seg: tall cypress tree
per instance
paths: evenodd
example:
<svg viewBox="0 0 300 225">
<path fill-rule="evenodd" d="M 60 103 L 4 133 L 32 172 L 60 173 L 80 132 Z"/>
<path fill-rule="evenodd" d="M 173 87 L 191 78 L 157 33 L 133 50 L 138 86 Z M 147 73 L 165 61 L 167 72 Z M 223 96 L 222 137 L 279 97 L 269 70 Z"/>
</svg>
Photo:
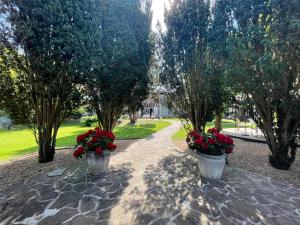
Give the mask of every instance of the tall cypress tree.
<svg viewBox="0 0 300 225">
<path fill-rule="evenodd" d="M 194 130 L 204 130 L 206 123 L 212 119 L 213 113 L 219 110 L 222 106 L 219 100 L 221 96 L 218 95 L 220 89 L 217 67 L 212 67 L 213 58 L 210 40 L 210 32 L 211 21 L 210 6 L 209 2 L 201 0 L 178 0 L 172 2 L 170 9 L 166 12 L 165 19 L 167 29 L 166 33 L 162 33 L 161 40 L 160 52 L 162 59 L 162 70 L 160 75 L 160 79 L 166 90 L 166 94 L 169 104 L 178 116 L 191 122 Z"/>
<path fill-rule="evenodd" d="M 147 96 L 147 89 L 148 81 L 147 74 L 150 55 L 151 57 L 151 47 L 149 42 L 151 14 L 150 11 L 150 1 L 128 0 L 114 0 L 116 1 L 101 0 L 101 12 L 102 16 L 99 27 L 101 34 L 102 64 L 101 68 L 93 71 L 86 83 L 86 92 L 88 97 L 89 105 L 96 112 L 100 127 L 105 130 L 111 131 L 115 126 L 125 107 L 135 106 Z M 135 95 L 140 94 L 139 98 Z"/>
<path fill-rule="evenodd" d="M 91 54 L 94 43 L 91 39 L 95 34 L 92 29 L 94 24 L 93 20 L 96 10 L 96 1 L 80 1 L 58 0 L 51 1 L 37 0 L 14 0 L 4 1 L 1 17 L 6 19 L 1 25 L 1 30 L 10 31 L 1 33 L 1 43 L 2 57 L 6 51 L 5 59 L 11 59 L 7 55 L 12 56 L 11 61 L 6 60 L 4 65 L 6 73 L 1 72 L 1 76 L 6 76 L 6 80 L 10 80 L 10 85 L 1 87 L 1 92 L 7 94 L 2 96 L 2 102 L 10 114 L 20 122 L 26 123 L 33 132 L 39 146 L 39 161 L 43 163 L 52 161 L 54 157 L 57 132 L 63 120 L 78 101 L 74 94 L 76 82 L 82 80 L 81 76 L 91 69 L 91 58 L 87 53 Z M 88 63 L 82 60 L 86 58 L 90 59 Z M 15 76 L 10 76 L 13 71 Z M 11 102 L 21 103 L 16 105 Z"/>
</svg>

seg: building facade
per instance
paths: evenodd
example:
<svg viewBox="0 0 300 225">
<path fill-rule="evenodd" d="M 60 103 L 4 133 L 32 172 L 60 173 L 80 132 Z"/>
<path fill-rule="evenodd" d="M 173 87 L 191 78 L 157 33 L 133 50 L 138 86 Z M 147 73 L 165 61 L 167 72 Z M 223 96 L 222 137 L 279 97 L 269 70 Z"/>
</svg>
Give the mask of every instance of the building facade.
<svg viewBox="0 0 300 225">
<path fill-rule="evenodd" d="M 150 97 L 146 100 L 143 103 L 143 107 L 138 113 L 138 117 L 141 118 L 170 118 L 174 117 L 174 115 L 167 105 L 165 99 L 163 95 L 158 95 L 155 97 Z"/>
</svg>

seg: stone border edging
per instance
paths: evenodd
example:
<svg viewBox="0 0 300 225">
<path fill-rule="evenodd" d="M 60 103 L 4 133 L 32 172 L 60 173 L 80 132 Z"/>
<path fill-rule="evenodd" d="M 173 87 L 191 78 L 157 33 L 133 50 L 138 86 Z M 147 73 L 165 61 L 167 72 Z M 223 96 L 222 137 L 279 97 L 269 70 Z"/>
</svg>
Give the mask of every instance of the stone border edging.
<svg viewBox="0 0 300 225">
<path fill-rule="evenodd" d="M 266 144 L 266 141 L 262 139 L 254 138 L 256 137 L 247 136 L 235 135 L 234 133 L 228 132 L 224 131 L 226 132 L 221 132 L 232 137 L 233 138 L 244 140 L 249 142 L 260 143 Z M 300 144 L 298 144 L 297 147 L 300 147 Z"/>
</svg>

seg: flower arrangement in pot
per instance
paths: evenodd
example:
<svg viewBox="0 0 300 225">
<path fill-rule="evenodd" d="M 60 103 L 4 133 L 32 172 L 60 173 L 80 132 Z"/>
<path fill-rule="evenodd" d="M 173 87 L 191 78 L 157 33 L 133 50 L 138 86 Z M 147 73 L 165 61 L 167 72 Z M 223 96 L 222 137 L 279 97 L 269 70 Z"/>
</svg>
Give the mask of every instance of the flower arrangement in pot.
<svg viewBox="0 0 300 225">
<path fill-rule="evenodd" d="M 221 133 L 215 128 L 210 128 L 207 133 L 203 132 L 198 132 L 194 131 L 188 134 L 186 140 L 189 147 L 192 151 L 196 153 L 195 155 L 197 156 L 200 173 L 200 175 L 204 177 L 216 179 L 220 179 L 223 173 L 224 168 L 226 159 L 226 155 L 231 154 L 233 151 L 234 146 L 233 139 L 229 136 Z"/>
<path fill-rule="evenodd" d="M 115 136 L 112 132 L 104 131 L 98 128 L 93 129 L 95 130 L 90 130 L 87 132 L 78 136 L 77 139 L 77 147 L 73 154 L 77 159 L 83 157 L 83 155 L 86 155 L 88 165 L 88 169 L 91 174 L 98 175 L 104 173 L 107 169 L 109 163 L 110 157 L 111 152 L 115 151 L 117 147 L 114 143 Z"/>
</svg>

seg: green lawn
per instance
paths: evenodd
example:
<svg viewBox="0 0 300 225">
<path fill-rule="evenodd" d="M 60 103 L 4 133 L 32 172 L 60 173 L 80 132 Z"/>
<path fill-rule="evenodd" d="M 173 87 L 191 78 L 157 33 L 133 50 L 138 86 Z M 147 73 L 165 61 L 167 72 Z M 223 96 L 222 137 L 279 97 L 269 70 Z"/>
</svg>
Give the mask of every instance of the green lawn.
<svg viewBox="0 0 300 225">
<path fill-rule="evenodd" d="M 183 128 L 178 131 L 178 132 L 173 135 L 172 139 L 175 140 L 185 140 L 187 134 L 185 130 Z M 234 128 L 235 126 L 235 125 L 234 121 L 230 120 L 222 120 L 222 126 L 223 130 L 225 128 Z M 210 128 L 214 127 L 214 122 L 208 122 L 206 126 L 206 130 Z"/>
<path fill-rule="evenodd" d="M 20 128 L 18 129 L 14 129 L 9 131 L 5 129 L 0 129 L 0 160 L 7 160 L 29 153 L 35 152 L 37 148 L 34 138 L 30 131 L 29 131 L 24 128 Z M 115 132 L 117 139 L 122 139 L 143 138 L 148 136 L 170 125 L 171 123 L 166 121 L 152 120 L 139 120 L 135 126 L 129 126 L 126 122 L 115 128 L 114 132 Z M 80 134 L 86 131 L 91 128 L 83 126 L 83 123 L 79 121 L 68 121 L 63 124 L 59 130 L 57 141 L 57 147 L 72 146 L 76 144 L 76 137 Z"/>
</svg>

